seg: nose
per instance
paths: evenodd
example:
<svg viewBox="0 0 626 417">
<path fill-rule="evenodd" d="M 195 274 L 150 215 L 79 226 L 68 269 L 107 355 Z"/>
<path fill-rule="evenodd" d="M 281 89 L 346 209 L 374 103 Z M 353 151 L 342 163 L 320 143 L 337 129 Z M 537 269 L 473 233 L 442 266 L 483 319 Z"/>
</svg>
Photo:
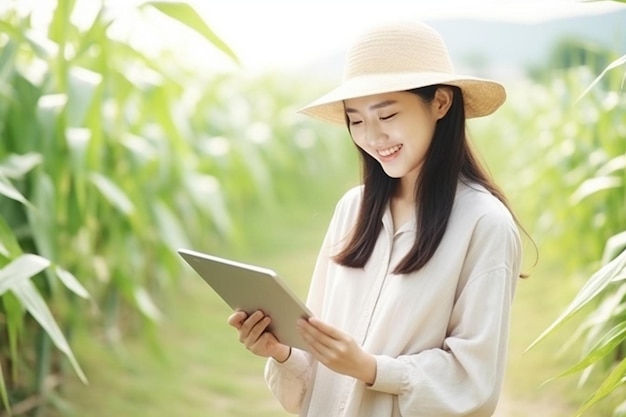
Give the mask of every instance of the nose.
<svg viewBox="0 0 626 417">
<path fill-rule="evenodd" d="M 386 140 L 387 136 L 383 129 L 381 127 L 379 123 L 369 123 L 367 127 L 366 135 L 366 139 L 367 143 L 371 146 L 375 146 L 381 143 L 381 141 Z"/>
</svg>

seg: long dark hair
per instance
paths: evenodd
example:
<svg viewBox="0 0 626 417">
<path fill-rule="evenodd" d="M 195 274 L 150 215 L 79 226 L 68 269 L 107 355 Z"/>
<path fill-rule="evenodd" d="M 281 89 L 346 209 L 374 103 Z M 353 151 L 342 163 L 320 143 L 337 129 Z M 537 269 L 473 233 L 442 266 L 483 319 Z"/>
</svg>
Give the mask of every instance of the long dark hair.
<svg viewBox="0 0 626 417">
<path fill-rule="evenodd" d="M 426 103 L 431 103 L 438 88 L 451 88 L 453 92 L 453 100 L 447 114 L 437 122 L 433 138 L 428 149 L 415 190 L 417 229 L 416 240 L 408 253 L 395 268 L 394 274 L 405 274 L 419 270 L 432 258 L 444 235 L 452 209 L 459 180 L 469 183 L 480 184 L 504 204 L 509 209 L 509 205 L 501 190 L 495 185 L 472 151 L 466 137 L 464 102 L 461 90 L 455 86 L 434 85 L 408 91 L 417 95 Z M 382 227 L 382 217 L 386 207 L 396 191 L 400 179 L 388 177 L 379 163 L 358 146 L 361 156 L 364 190 L 355 228 L 348 243 L 333 259 L 339 264 L 350 267 L 361 268 L 368 262 Z"/>
</svg>

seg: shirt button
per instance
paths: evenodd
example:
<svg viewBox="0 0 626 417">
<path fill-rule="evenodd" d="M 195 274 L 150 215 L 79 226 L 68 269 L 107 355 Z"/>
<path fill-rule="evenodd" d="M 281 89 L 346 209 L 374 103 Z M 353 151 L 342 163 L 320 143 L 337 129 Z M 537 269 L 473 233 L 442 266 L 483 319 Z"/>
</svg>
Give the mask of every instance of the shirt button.
<svg viewBox="0 0 626 417">
<path fill-rule="evenodd" d="M 339 408 L 340 410 L 344 410 L 345 406 L 345 405 L 344 403 L 340 403 Z"/>
</svg>

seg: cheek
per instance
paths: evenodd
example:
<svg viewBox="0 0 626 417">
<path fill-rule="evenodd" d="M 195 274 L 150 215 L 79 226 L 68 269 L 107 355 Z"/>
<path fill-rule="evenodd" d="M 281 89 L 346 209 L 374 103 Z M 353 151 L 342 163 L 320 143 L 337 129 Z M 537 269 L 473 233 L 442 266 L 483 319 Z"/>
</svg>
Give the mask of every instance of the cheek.
<svg viewBox="0 0 626 417">
<path fill-rule="evenodd" d="M 363 135 L 357 130 L 359 129 L 355 129 L 350 131 L 350 135 L 352 140 L 355 145 L 362 149 L 365 149 L 365 139 Z"/>
</svg>

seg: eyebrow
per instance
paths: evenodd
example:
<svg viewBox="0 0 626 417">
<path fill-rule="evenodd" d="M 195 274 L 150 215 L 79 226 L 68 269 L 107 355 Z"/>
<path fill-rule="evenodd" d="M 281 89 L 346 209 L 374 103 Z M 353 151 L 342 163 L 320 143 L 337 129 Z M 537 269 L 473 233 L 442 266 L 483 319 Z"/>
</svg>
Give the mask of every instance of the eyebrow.
<svg viewBox="0 0 626 417">
<path fill-rule="evenodd" d="M 396 100 L 387 100 L 374 104 L 369 107 L 369 110 L 374 110 L 378 109 L 394 104 L 398 103 L 397 102 Z M 355 109 L 351 108 L 345 108 L 345 112 L 348 113 L 355 113 L 359 112 Z"/>
</svg>

